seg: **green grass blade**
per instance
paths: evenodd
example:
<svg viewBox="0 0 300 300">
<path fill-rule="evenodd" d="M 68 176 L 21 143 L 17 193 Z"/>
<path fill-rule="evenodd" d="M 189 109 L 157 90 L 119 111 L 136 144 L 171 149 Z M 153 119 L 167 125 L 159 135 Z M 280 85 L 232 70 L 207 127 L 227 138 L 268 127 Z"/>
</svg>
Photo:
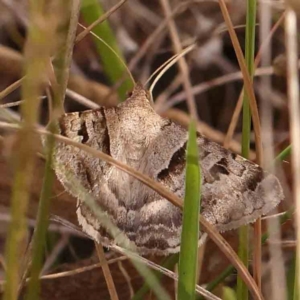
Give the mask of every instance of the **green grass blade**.
<svg viewBox="0 0 300 300">
<path fill-rule="evenodd" d="M 46 67 L 49 59 L 53 41 L 49 37 L 49 33 L 46 29 L 46 26 L 39 26 L 38 20 L 43 20 L 46 22 L 41 9 L 44 5 L 44 1 L 30 1 L 29 7 L 31 18 L 28 29 L 27 40 L 25 44 L 24 55 L 24 65 L 25 77 L 22 83 L 22 96 L 24 100 L 21 107 L 23 121 L 21 130 L 17 136 L 16 145 L 18 145 L 15 158 L 16 162 L 14 173 L 14 181 L 12 189 L 11 204 L 11 216 L 12 220 L 9 226 L 9 233 L 6 242 L 5 256 L 6 266 L 6 281 L 3 299 L 8 300 L 13 300 L 18 298 L 18 290 L 20 278 L 20 248 L 24 242 L 26 230 L 26 215 L 30 193 L 30 188 L 34 174 L 34 169 L 36 154 L 36 134 L 33 129 L 38 121 L 38 116 L 40 101 L 39 99 L 47 70 Z"/>
<path fill-rule="evenodd" d="M 287 147 L 282 151 L 280 151 L 282 152 L 278 154 L 275 160 L 275 162 L 283 161 L 286 157 L 290 156 L 292 149 L 292 145 L 290 145 Z"/>
<path fill-rule="evenodd" d="M 67 0 L 62 5 L 59 10 L 66 10 L 65 14 L 58 16 L 57 25 L 61 29 L 56 36 L 57 42 L 57 49 L 61 49 L 56 57 L 54 68 L 56 77 L 58 84 L 54 84 L 52 88 L 54 96 L 53 99 L 53 108 L 50 116 L 51 120 L 48 128 L 51 133 L 58 134 L 58 129 L 56 123 L 57 118 L 63 113 L 63 104 L 65 96 L 65 92 L 67 85 L 75 36 L 78 20 L 78 13 L 80 6 L 80 0 L 73 1 Z M 55 177 L 52 167 L 55 142 L 54 136 L 50 135 L 46 139 L 46 149 L 47 153 L 43 184 L 38 208 L 37 223 L 33 234 L 32 261 L 30 272 L 30 279 L 26 295 L 26 299 L 30 300 L 39 299 L 39 295 L 40 285 L 39 278 L 43 263 L 43 256 L 49 219 L 50 202 L 52 191 L 52 187 Z M 64 47 L 61 47 L 63 40 L 65 44 Z"/>
<path fill-rule="evenodd" d="M 299 300 L 300 298 L 300 294 L 297 282 L 299 274 L 299 262 L 296 256 L 295 258 L 295 264 L 294 262 L 295 267 L 293 268 L 295 268 L 294 273 L 294 278 L 293 283 L 294 283 L 292 299 L 295 300 Z"/>
<path fill-rule="evenodd" d="M 253 77 L 254 67 L 255 34 L 256 10 L 256 0 L 248 0 L 247 3 L 246 37 L 245 52 L 245 58 L 248 70 L 251 77 Z M 245 158 L 249 157 L 250 144 L 251 122 L 251 117 L 249 101 L 248 95 L 244 91 L 243 108 L 243 119 L 242 142 L 242 154 Z M 239 230 L 239 245 L 238 254 L 245 266 L 248 267 L 249 253 L 248 245 L 249 235 L 248 230 L 249 232 L 248 226 L 242 226 Z M 238 277 L 237 282 L 237 298 L 239 299 L 248 300 L 248 289 L 242 278 Z"/>
<path fill-rule="evenodd" d="M 225 300 L 237 300 L 236 294 L 234 290 L 231 288 L 227 287 L 223 287 L 223 292 L 222 299 Z"/>
<path fill-rule="evenodd" d="M 189 129 L 189 139 L 187 145 L 186 174 L 185 185 L 185 194 L 183 214 L 183 221 L 181 241 L 181 249 L 179 257 L 179 269 L 178 292 L 178 300 L 195 299 L 195 291 L 197 268 L 199 228 L 200 198 L 201 197 L 200 190 L 200 181 L 201 179 L 199 162 L 198 147 L 196 139 L 196 129 L 195 122 L 191 121 Z"/>
<path fill-rule="evenodd" d="M 109 46 L 113 48 L 115 52 L 119 55 L 119 58 L 105 45 L 100 41 L 94 38 L 94 41 L 97 51 L 102 62 L 104 72 L 112 84 L 123 78 L 124 74 L 127 76 L 127 71 L 124 66 L 121 62 L 120 59 L 124 60 L 121 52 L 117 44 L 114 34 L 111 29 L 108 22 L 104 20 L 104 22 L 94 27 L 93 32 L 98 36 L 104 40 Z M 86 23 L 90 24 L 97 20 L 100 16 L 104 14 L 103 8 L 98 0 L 83 0 L 82 3 L 81 13 Z M 126 93 L 133 88 L 133 84 L 130 78 L 124 77 L 126 79 L 124 81 L 118 89 L 118 93 L 120 97 L 123 101 L 126 97 Z"/>
<path fill-rule="evenodd" d="M 42 268 L 43 257 L 43 253 L 49 220 L 50 202 L 52 192 L 52 188 L 55 176 L 52 168 L 52 164 L 54 144 L 55 140 L 53 136 L 48 136 L 46 142 L 48 151 L 46 163 L 45 168 L 45 172 L 42 190 L 40 198 L 39 205 L 37 220 L 37 224 L 34 233 L 33 240 L 32 259 L 32 263 L 30 275 L 30 280 L 26 297 L 26 299 L 30 300 L 39 299 L 39 291 L 40 287 L 39 282 L 39 278 L 40 272 Z M 56 126 L 52 124 L 49 129 L 51 132 L 55 133 Z"/>
<path fill-rule="evenodd" d="M 288 293 L 288 300 L 299 299 L 297 294 L 297 290 L 295 289 L 296 269 L 296 256 L 294 255 L 287 273 L 287 280 L 286 278 Z"/>
</svg>

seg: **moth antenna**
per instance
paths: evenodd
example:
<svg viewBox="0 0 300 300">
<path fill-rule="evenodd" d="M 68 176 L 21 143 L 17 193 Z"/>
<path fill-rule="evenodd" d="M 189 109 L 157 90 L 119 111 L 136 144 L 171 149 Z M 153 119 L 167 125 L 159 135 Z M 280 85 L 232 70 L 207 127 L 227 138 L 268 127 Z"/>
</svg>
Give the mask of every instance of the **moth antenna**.
<svg viewBox="0 0 300 300">
<path fill-rule="evenodd" d="M 123 65 L 125 68 L 127 73 L 131 80 L 134 86 L 136 83 L 132 75 L 132 74 L 124 61 L 114 49 L 106 42 L 101 38 L 94 33 L 95 32 L 90 31 L 90 35 L 91 34 L 96 38 L 99 40 L 114 53 L 114 54 Z M 79 24 L 82 28 L 86 29 L 85 25 Z"/>
<path fill-rule="evenodd" d="M 159 72 L 159 73 L 154 80 L 151 85 L 149 89 L 149 92 L 151 96 L 153 91 L 154 87 L 157 82 L 169 68 L 177 62 L 179 58 L 180 58 L 195 48 L 196 44 L 195 43 L 182 50 L 182 52 L 173 56 L 162 65 L 150 76 L 145 85 L 149 82 L 152 77 Z"/>
<path fill-rule="evenodd" d="M 179 54 L 176 54 L 174 55 L 166 61 L 153 72 L 147 80 L 145 84 L 146 86 L 148 83 L 154 76 L 155 75 L 165 66 L 171 61 L 176 58 Z"/>
</svg>

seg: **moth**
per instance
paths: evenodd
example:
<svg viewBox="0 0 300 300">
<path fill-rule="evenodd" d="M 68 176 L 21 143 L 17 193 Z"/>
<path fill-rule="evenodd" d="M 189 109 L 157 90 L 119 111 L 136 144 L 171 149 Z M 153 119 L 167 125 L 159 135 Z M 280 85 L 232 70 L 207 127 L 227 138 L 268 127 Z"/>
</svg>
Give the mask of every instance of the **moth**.
<svg viewBox="0 0 300 300">
<path fill-rule="evenodd" d="M 81 112 L 67 113 L 60 118 L 59 123 L 60 134 L 74 140 L 99 150 L 128 165 L 159 182 L 179 197 L 184 197 L 185 187 L 186 148 L 188 137 L 187 130 L 171 121 L 163 118 L 154 111 L 148 93 L 141 84 L 137 84 L 126 101 L 113 108 L 102 108 Z M 182 211 L 136 179 L 113 166 L 73 146 L 58 141 L 54 154 L 54 168 L 57 176 L 67 190 L 72 193 L 68 180 L 58 165 L 64 165 L 88 192 L 94 200 L 136 247 L 137 251 L 142 255 L 150 254 L 163 255 L 179 252 L 182 223 Z M 259 216 L 264 215 L 277 206 L 284 196 L 280 182 L 274 175 L 266 172 L 259 166 L 229 151 L 199 134 L 197 135 L 202 176 L 201 215 L 220 231 L 235 229 L 242 225 L 255 221 Z M 99 221 L 93 212 L 85 203 L 84 199 L 79 198 L 77 205 L 77 216 L 82 229 L 96 241 L 108 246 L 115 243 L 101 226 Z"/>
</svg>

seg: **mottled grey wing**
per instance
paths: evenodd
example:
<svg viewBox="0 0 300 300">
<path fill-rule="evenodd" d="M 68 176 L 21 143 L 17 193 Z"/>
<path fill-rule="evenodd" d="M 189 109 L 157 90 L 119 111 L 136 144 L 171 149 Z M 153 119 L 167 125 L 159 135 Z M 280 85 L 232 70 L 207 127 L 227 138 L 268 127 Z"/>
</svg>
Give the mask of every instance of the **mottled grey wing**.
<svg viewBox="0 0 300 300">
<path fill-rule="evenodd" d="M 248 223 L 255 221 L 259 216 L 264 215 L 277 206 L 284 198 L 283 190 L 279 181 L 275 175 L 266 172 L 259 166 L 250 161 L 243 158 L 200 136 L 198 140 L 201 156 L 201 164 L 203 175 L 201 214 L 212 224 L 216 225 L 220 231 L 224 231 L 236 228 Z"/>
<path fill-rule="evenodd" d="M 227 150 L 216 143 L 210 141 L 198 134 L 198 140 L 202 178 L 201 213 L 210 223 L 216 225 L 220 231 L 224 231 L 236 228 L 253 221 L 260 216 L 266 214 L 280 203 L 284 198 L 284 196 L 281 185 L 277 177 L 272 174 L 265 172 L 261 167 L 246 159 Z M 163 182 L 170 181 L 170 177 L 175 182 L 174 175 L 185 170 L 181 167 L 185 164 L 184 152 L 182 149 L 175 153 L 170 164 L 170 168 L 176 172 L 165 172 L 165 176 L 159 175 L 158 179 Z M 176 176 L 183 178 L 182 174 Z"/>
<path fill-rule="evenodd" d="M 152 108 L 147 98 L 146 91 L 138 85 L 129 99 L 115 108 L 66 114 L 60 120 L 61 134 L 79 142 L 104 152 L 158 181 L 180 197 L 184 197 L 185 167 L 185 151 L 187 139 L 186 130 L 170 121 L 161 118 Z M 74 194 L 64 171 L 59 166 L 64 165 L 87 190 L 93 197 L 98 205 L 109 215 L 116 226 L 134 243 L 141 254 L 165 254 L 179 252 L 182 218 L 181 211 L 148 187 L 125 173 L 99 159 L 91 156 L 77 148 L 59 142 L 56 147 L 54 168 L 57 175 L 68 191 Z M 199 135 L 198 140 L 202 177 L 201 214 L 221 231 L 232 229 L 253 221 L 262 214 L 266 214 L 284 198 L 280 183 L 274 175 L 266 173 L 257 165 L 236 155 Z M 78 219 L 84 230 L 97 241 L 108 245 L 113 242 L 101 227 L 101 223 L 89 209 L 83 200 L 79 198 L 77 211 Z"/>
<path fill-rule="evenodd" d="M 198 135 L 198 140 L 202 178 L 201 213 L 206 219 L 210 223 L 216 226 L 220 231 L 224 231 L 237 228 L 254 221 L 260 216 L 266 214 L 278 205 L 280 201 L 284 199 L 284 195 L 279 180 L 272 174 L 263 171 L 261 167 L 227 150 L 215 143 L 208 140 L 200 135 Z M 159 250 L 159 254 L 174 253 L 179 251 L 182 216 L 180 210 L 176 209 L 170 209 L 166 201 L 158 195 L 155 201 L 147 205 L 153 210 L 147 209 L 147 218 L 143 218 L 140 231 L 142 237 L 142 232 L 146 236 L 151 232 L 156 234 L 156 238 L 154 235 L 148 241 L 147 249 Z M 184 197 L 185 157 L 185 152 L 186 144 L 185 144 L 175 152 L 170 160 L 169 166 L 157 174 L 157 180 L 168 188 L 180 197 Z M 160 203 L 161 209 L 156 208 L 156 203 Z M 144 232 L 144 228 L 150 229 Z"/>
</svg>

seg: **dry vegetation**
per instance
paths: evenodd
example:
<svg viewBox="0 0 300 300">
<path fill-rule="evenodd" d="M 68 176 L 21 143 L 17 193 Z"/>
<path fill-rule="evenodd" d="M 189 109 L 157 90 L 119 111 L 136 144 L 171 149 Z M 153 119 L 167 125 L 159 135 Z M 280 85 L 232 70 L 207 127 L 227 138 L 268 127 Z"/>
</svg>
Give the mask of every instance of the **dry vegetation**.
<svg viewBox="0 0 300 300">
<path fill-rule="evenodd" d="M 13 263 L 19 276 L 16 280 L 16 293 L 5 299 L 16 299 L 17 294 L 24 294 L 31 252 L 28 248 L 35 229 L 44 176 L 45 160 L 40 140 L 30 128 L 32 124 L 46 125 L 50 117 L 53 121 L 62 113 L 63 98 L 65 111 L 77 111 L 102 105 L 113 106 L 124 96 L 124 92 L 132 84 L 118 59 L 99 48 L 99 41 L 91 34 L 75 39 L 96 18 L 87 9 L 91 1 L 83 1 L 77 24 L 76 1 L 66 1 L 61 5 L 58 0 L 34 1 L 0 0 L 0 121 L 2 125 L 0 129 L 0 294 L 4 290 L 8 259 L 5 253 L 5 242 L 13 230 L 8 228 L 13 217 L 25 215 L 16 224 L 24 229 L 16 239 L 18 260 Z M 136 81 L 145 83 L 151 74 L 175 53 L 180 53 L 186 46 L 196 43 L 196 48 L 168 70 L 158 82 L 154 90 L 155 108 L 161 114 L 187 127 L 191 116 L 198 116 L 197 129 L 206 136 L 237 153 L 241 152 L 242 124 L 240 95 L 243 85 L 242 69 L 236 57 L 237 46 L 229 35 L 221 8 L 223 1 L 198 1 L 164 0 L 148 1 L 128 0 L 108 17 L 111 33 L 104 27 L 101 37 L 114 47 L 116 43 Z M 279 175 L 287 197 L 274 214 L 293 210 L 295 198 L 299 200 L 297 155 L 291 157 L 289 149 L 275 165 L 275 157 L 293 143 L 293 149 L 298 149 L 297 135 L 300 131 L 294 115 L 293 92 L 299 83 L 297 77 L 287 66 L 293 66 L 293 44 L 289 45 L 294 26 L 289 21 L 294 15 L 284 1 L 258 1 L 255 45 L 256 65 L 253 89 L 259 110 L 264 154 L 260 157 L 261 146 L 255 146 L 255 130 L 259 125 L 256 118 L 251 135 L 251 148 L 248 156 Z M 41 276 L 40 299 L 117 299 L 113 286 L 106 287 L 110 272 L 119 299 L 156 299 L 152 291 L 144 295 L 141 291 L 145 281 L 127 257 L 110 249 L 98 255 L 93 242 L 79 231 L 75 210 L 76 199 L 66 193 L 54 176 L 50 203 L 50 221 L 46 237 Z M 265 299 L 298 299 L 292 293 L 294 287 L 297 234 L 294 229 L 293 215 L 262 219 L 262 228 L 250 226 L 250 245 L 249 269 L 257 283 Z M 223 251 L 209 238 L 199 251 L 200 274 L 198 284 L 212 284 L 217 278 L 219 285 L 212 291 L 222 299 L 238 299 L 231 295 L 236 286 L 236 273 Z M 242 49 L 245 49 L 246 0 L 232 0 L 227 2 L 227 8 Z M 163 288 L 174 298 L 176 286 L 172 278 L 164 275 L 159 277 Z M 238 232 L 232 231 L 223 235 L 233 249 L 238 250 Z M 4 122 L 16 124 L 22 119 L 25 125 L 18 134 L 7 129 Z M 119 1 L 99 1 L 105 13 Z M 271 234 L 260 250 L 256 242 L 261 240 L 261 232 Z M 170 270 L 175 272 L 176 257 L 168 260 Z M 100 269 L 99 258 L 108 261 L 109 268 Z M 161 266 L 162 258 L 148 257 L 152 261 Z M 17 192 L 16 174 L 20 174 Z M 225 269 L 228 276 L 219 277 Z M 112 74 L 106 69 L 119 70 Z M 299 30 L 296 42 L 299 46 Z"/>
</svg>

